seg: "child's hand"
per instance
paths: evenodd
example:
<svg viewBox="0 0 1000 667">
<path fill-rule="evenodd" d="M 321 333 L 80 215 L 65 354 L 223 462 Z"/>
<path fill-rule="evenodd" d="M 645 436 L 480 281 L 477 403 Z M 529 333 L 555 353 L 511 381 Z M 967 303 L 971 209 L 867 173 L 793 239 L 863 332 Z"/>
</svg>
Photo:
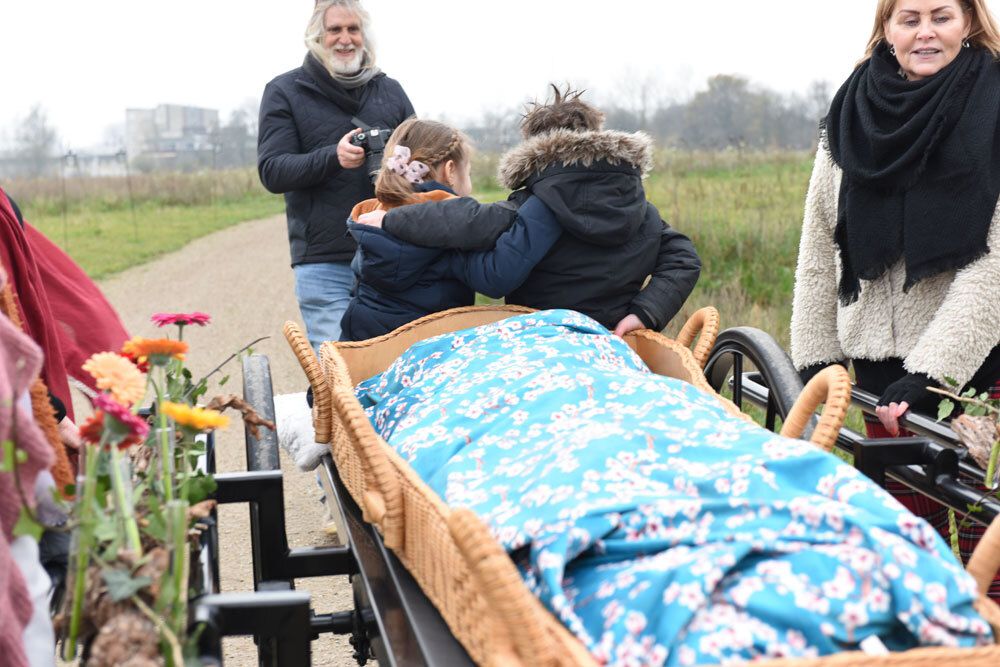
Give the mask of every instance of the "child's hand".
<svg viewBox="0 0 1000 667">
<path fill-rule="evenodd" d="M 629 314 L 618 323 L 615 328 L 613 333 L 617 336 L 622 337 L 626 334 L 632 331 L 646 328 L 640 319 L 634 314 Z"/>
<path fill-rule="evenodd" d="M 383 219 L 387 212 L 383 210 L 376 210 L 363 214 L 358 218 L 357 222 L 363 224 L 381 228 Z"/>
</svg>

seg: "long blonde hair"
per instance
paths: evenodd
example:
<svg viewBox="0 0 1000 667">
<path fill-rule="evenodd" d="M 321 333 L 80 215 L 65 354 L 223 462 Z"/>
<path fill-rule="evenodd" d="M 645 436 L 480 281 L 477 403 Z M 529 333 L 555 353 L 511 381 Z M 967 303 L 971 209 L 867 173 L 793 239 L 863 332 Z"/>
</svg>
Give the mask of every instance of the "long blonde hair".
<svg viewBox="0 0 1000 667">
<path fill-rule="evenodd" d="M 307 26 L 304 37 L 305 44 L 310 53 L 327 69 L 334 78 L 339 77 L 330 66 L 330 54 L 323 44 L 325 32 L 325 18 L 327 10 L 334 6 L 339 6 L 357 16 L 363 39 L 363 55 L 361 63 L 361 69 L 374 67 L 376 63 L 374 39 L 371 28 L 371 17 L 358 0 L 319 0 L 315 5 L 314 10 Z"/>
<path fill-rule="evenodd" d="M 1000 59 L 1000 31 L 995 20 L 986 4 L 986 0 L 958 0 L 961 10 L 971 16 L 969 41 L 975 46 L 988 50 L 995 58 Z M 873 29 L 862 62 L 871 57 L 876 46 L 885 39 L 885 24 L 889 21 L 896 6 L 898 0 L 878 0 Z"/>
<path fill-rule="evenodd" d="M 396 146 L 404 146 L 410 149 L 410 161 L 420 161 L 429 167 L 431 171 L 429 177 L 436 180 L 440 178 L 440 168 L 449 160 L 464 166 L 471 157 L 471 145 L 469 139 L 460 131 L 437 121 L 410 118 L 402 123 L 395 129 L 386 145 L 381 169 L 376 179 L 375 188 L 376 198 L 384 205 L 390 207 L 405 205 L 415 201 L 413 186 L 405 178 L 386 166 L 388 158 L 392 156 Z"/>
</svg>

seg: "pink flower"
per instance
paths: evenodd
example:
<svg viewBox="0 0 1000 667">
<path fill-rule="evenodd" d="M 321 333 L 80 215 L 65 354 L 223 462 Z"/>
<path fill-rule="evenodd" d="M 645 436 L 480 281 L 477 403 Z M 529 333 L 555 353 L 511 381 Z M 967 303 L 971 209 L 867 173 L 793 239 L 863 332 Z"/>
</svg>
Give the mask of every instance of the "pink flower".
<svg viewBox="0 0 1000 667">
<path fill-rule="evenodd" d="M 190 313 L 154 313 L 151 317 L 151 321 L 159 327 L 162 327 L 174 324 L 179 326 L 192 325 L 206 326 L 210 321 L 210 315 L 198 311 Z"/>
<path fill-rule="evenodd" d="M 129 409 L 106 394 L 100 393 L 94 399 L 93 404 L 96 409 L 102 411 L 109 420 L 105 419 L 105 426 L 111 430 L 114 436 L 112 444 L 127 439 L 134 439 L 141 442 L 147 436 L 149 429 L 148 423 L 138 416 L 132 413 Z"/>
</svg>

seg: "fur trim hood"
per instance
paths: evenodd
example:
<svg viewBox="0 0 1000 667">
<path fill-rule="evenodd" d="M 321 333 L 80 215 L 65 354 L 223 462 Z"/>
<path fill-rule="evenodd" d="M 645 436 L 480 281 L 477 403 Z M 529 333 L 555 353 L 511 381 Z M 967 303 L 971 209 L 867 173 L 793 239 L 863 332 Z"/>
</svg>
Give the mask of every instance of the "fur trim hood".
<svg viewBox="0 0 1000 667">
<path fill-rule="evenodd" d="M 614 165 L 628 163 L 639 169 L 643 177 L 653 168 L 652 139 L 642 131 L 633 134 L 608 130 L 583 132 L 560 129 L 532 137 L 502 156 L 498 171 L 498 180 L 504 188 L 513 190 L 522 187 L 529 177 L 555 165 L 574 165 L 579 163 L 589 167 L 593 162 L 604 160 Z"/>
</svg>

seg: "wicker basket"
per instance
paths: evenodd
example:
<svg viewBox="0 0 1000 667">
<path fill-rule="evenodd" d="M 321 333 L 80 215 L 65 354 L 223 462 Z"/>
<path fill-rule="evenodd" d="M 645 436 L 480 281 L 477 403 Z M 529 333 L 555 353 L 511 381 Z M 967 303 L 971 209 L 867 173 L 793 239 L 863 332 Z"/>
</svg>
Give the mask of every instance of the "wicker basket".
<svg viewBox="0 0 1000 667">
<path fill-rule="evenodd" d="M 368 521 L 374 524 L 441 614 L 449 628 L 477 664 L 493 666 L 544 665 L 597 665 L 585 648 L 524 586 L 516 567 L 482 521 L 470 510 L 451 510 L 375 432 L 353 392 L 353 385 L 386 369 L 410 345 L 431 336 L 503 319 L 526 310 L 515 307 L 473 307 L 451 310 L 425 317 L 382 337 L 360 342 L 323 344 L 320 355 L 324 381 L 332 394 L 332 452 L 339 474 Z M 1000 645 L 974 649 L 919 649 L 879 657 L 848 653 L 821 659 L 773 661 L 768 665 L 890 665 L 898 667 L 931 663 L 994 666 L 1000 661 Z M 653 371 L 679 378 L 712 393 L 688 347 L 649 331 L 637 331 L 625 338 Z M 810 415 L 822 400 L 826 404 L 817 437 L 823 440 L 832 428 L 835 437 L 847 405 L 841 384 L 847 372 L 835 368 L 814 378 L 796 410 Z M 969 565 L 981 585 L 995 573 L 1000 555 L 1000 524 L 993 525 Z M 978 608 L 1000 634 L 1000 608 L 984 597 Z M 718 397 L 729 413 L 740 414 L 733 403 Z"/>
</svg>

